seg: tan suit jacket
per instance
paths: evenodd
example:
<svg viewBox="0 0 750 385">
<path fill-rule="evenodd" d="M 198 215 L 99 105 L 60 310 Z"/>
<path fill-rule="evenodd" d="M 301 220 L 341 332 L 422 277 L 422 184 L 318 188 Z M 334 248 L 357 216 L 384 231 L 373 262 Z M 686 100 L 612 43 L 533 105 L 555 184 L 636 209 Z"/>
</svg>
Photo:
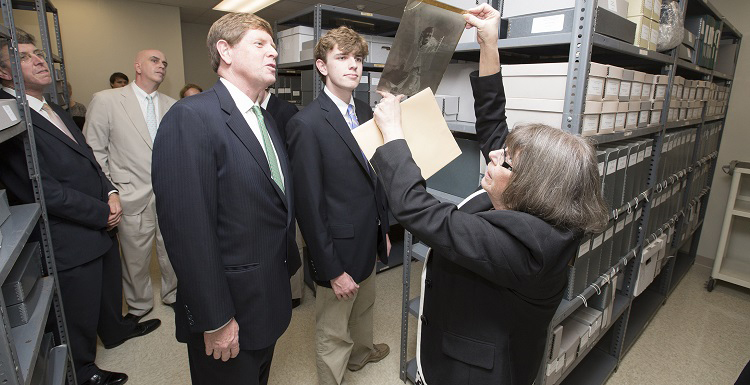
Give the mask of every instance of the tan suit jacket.
<svg viewBox="0 0 750 385">
<path fill-rule="evenodd" d="M 124 214 L 131 215 L 142 213 L 152 196 L 151 166 L 152 140 L 143 113 L 131 84 L 125 87 L 101 91 L 95 94 L 88 108 L 84 130 L 84 134 L 105 174 L 113 184 L 118 189 Z M 157 113 L 160 120 L 175 102 L 173 98 L 159 92 Z"/>
</svg>

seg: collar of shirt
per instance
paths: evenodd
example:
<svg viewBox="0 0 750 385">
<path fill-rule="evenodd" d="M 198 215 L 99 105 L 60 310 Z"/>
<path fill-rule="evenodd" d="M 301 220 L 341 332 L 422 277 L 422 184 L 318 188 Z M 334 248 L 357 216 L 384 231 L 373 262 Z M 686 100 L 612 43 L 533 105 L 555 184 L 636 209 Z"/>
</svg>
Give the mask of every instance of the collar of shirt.
<svg viewBox="0 0 750 385">
<path fill-rule="evenodd" d="M 135 81 L 134 80 L 131 84 L 134 91 L 139 100 L 145 100 L 147 96 L 151 96 L 155 103 L 158 99 L 158 91 L 155 91 L 150 94 L 148 94 L 143 90 L 139 87 L 137 86 Z"/>
<path fill-rule="evenodd" d="M 47 117 L 47 113 L 41 109 L 46 102 L 44 98 L 40 100 L 30 95 L 26 94 L 26 97 L 30 108 L 41 114 Z M 7 87 L 3 87 L 3 90 L 15 97 L 16 93 L 15 89 Z"/>
<path fill-rule="evenodd" d="M 224 78 L 219 78 L 228 90 L 238 109 L 244 114 L 250 111 L 253 106 L 258 104 L 254 101 L 237 87 L 233 84 Z"/>
<path fill-rule="evenodd" d="M 353 105 L 355 116 L 356 114 L 356 108 L 353 96 L 350 96 L 349 104 L 344 103 L 343 101 L 336 96 L 328 89 L 324 86 L 323 90 L 335 104 L 347 121 L 348 123 L 349 116 L 348 118 L 347 110 L 349 105 Z"/>
<path fill-rule="evenodd" d="M 266 91 L 266 95 L 263 101 L 260 105 L 264 110 L 268 110 L 267 109 L 271 95 L 272 94 L 268 91 Z"/>
</svg>

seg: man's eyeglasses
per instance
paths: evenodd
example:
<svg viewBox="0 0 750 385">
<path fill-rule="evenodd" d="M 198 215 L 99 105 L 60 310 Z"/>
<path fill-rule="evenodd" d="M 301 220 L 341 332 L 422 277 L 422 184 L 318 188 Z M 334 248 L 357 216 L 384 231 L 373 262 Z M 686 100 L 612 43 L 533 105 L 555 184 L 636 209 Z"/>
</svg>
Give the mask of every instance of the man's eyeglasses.
<svg viewBox="0 0 750 385">
<path fill-rule="evenodd" d="M 513 171 L 512 166 L 511 164 L 512 160 L 507 154 L 507 147 L 505 146 L 504 145 L 502 149 L 503 153 L 503 162 L 501 165 L 501 167 L 505 168 L 510 171 Z"/>
<path fill-rule="evenodd" d="M 46 61 L 46 55 L 44 51 L 40 49 L 33 51 L 33 53 L 24 52 L 20 52 L 19 54 L 19 58 L 20 62 L 24 62 L 24 63 L 29 61 L 35 56 L 41 59 Z"/>
</svg>

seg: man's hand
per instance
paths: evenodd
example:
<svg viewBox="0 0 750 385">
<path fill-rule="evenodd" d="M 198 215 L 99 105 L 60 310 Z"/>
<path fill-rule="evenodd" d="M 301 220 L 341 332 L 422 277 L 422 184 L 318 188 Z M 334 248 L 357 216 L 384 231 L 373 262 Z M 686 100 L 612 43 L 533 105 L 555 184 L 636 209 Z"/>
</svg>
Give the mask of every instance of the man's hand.
<svg viewBox="0 0 750 385">
<path fill-rule="evenodd" d="M 213 355 L 213 359 L 220 359 L 226 362 L 231 358 L 235 358 L 239 352 L 239 326 L 233 317 L 227 324 L 217 331 L 211 332 L 204 332 L 204 340 L 206 352 L 206 355 Z"/>
<path fill-rule="evenodd" d="M 109 195 L 108 203 L 110 208 L 110 212 L 108 217 L 107 226 L 108 231 L 112 229 L 118 225 L 121 220 L 122 210 L 119 195 L 118 193 L 113 193 Z"/>
<path fill-rule="evenodd" d="M 476 26 L 477 31 L 477 35 L 480 45 L 489 44 L 497 46 L 497 40 L 499 39 L 498 32 L 500 20 L 500 15 L 499 11 L 495 9 L 488 4 L 483 4 L 479 6 L 468 10 L 466 14 L 464 14 L 464 18 L 467 23 L 466 28 L 469 29 Z"/>
<path fill-rule="evenodd" d="M 404 99 L 404 95 L 395 96 L 390 93 L 381 91 L 376 91 L 383 97 L 378 103 L 374 111 L 374 117 L 376 125 L 380 130 L 385 143 L 398 139 L 404 138 L 401 122 L 401 116 L 400 101 Z"/>
<path fill-rule="evenodd" d="M 391 248 L 391 242 L 387 233 L 386 236 L 387 256 L 390 256 Z"/>
<path fill-rule="evenodd" d="M 359 285 L 354 281 L 348 273 L 344 272 L 338 277 L 331 280 L 331 286 L 336 296 L 340 300 L 347 300 L 353 298 L 359 289 Z"/>
</svg>

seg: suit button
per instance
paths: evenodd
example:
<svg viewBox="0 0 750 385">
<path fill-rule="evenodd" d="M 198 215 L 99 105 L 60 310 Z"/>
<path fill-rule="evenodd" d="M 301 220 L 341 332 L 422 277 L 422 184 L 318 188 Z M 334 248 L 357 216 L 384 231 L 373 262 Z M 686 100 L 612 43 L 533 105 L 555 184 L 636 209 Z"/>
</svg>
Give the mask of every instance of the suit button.
<svg viewBox="0 0 750 385">
<path fill-rule="evenodd" d="M 432 283 L 431 279 L 425 279 L 425 284 L 426 288 L 430 288 L 432 287 Z"/>
<path fill-rule="evenodd" d="M 194 321 L 190 320 L 189 323 L 190 326 L 194 326 L 195 322 L 194 324 Z"/>
<path fill-rule="evenodd" d="M 420 318 L 421 321 L 424 326 L 428 326 L 428 320 L 426 316 L 425 315 L 421 315 Z"/>
</svg>

